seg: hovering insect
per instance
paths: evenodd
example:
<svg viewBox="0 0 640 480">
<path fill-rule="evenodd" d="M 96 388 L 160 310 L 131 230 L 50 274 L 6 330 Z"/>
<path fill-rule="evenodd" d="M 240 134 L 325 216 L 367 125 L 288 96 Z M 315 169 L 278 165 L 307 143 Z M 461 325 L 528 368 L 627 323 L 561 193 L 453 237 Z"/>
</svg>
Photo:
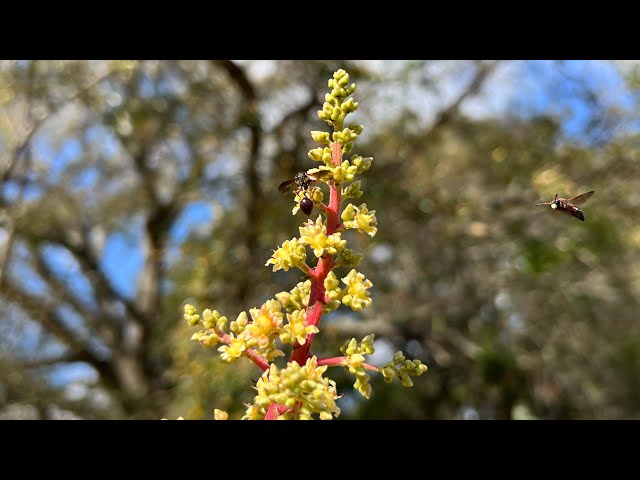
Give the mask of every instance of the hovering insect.
<svg viewBox="0 0 640 480">
<path fill-rule="evenodd" d="M 576 206 L 581 204 L 591 197 L 594 191 L 590 191 L 568 199 L 559 198 L 557 193 L 553 202 L 538 203 L 537 206 L 544 205 L 550 205 L 551 208 L 556 211 L 560 211 L 566 214 L 573 216 L 582 221 L 584 221 L 584 215 L 581 209 Z"/>
<path fill-rule="evenodd" d="M 308 216 L 310 216 L 314 205 L 313 200 L 306 195 L 309 188 L 316 182 L 327 176 L 330 172 L 326 170 L 322 170 L 310 173 L 308 172 L 299 172 L 295 174 L 294 178 L 283 182 L 279 185 L 278 190 L 283 194 L 292 191 L 295 187 L 295 194 L 297 195 L 302 191 L 303 196 L 299 204 L 300 209 Z"/>
</svg>

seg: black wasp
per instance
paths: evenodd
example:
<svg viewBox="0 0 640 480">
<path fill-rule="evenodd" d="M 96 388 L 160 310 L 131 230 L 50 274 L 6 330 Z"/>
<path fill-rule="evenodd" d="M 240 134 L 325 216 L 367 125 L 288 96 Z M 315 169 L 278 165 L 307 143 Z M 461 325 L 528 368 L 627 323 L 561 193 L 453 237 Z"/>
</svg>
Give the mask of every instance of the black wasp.
<svg viewBox="0 0 640 480">
<path fill-rule="evenodd" d="M 314 203 L 312 199 L 307 196 L 307 191 L 315 182 L 320 180 L 328 175 L 330 171 L 324 170 L 313 172 L 299 172 L 291 179 L 281 183 L 278 188 L 281 193 L 284 194 L 291 191 L 295 188 L 295 194 L 297 195 L 302 191 L 303 196 L 299 204 L 300 209 L 309 217 L 313 209 Z"/>
<path fill-rule="evenodd" d="M 582 221 L 585 220 L 582 210 L 576 206 L 583 203 L 593 195 L 594 191 L 590 191 L 568 199 L 563 198 L 559 198 L 557 193 L 554 200 L 555 201 L 540 203 L 536 206 L 549 205 L 553 211 L 559 211 L 572 216 Z"/>
</svg>

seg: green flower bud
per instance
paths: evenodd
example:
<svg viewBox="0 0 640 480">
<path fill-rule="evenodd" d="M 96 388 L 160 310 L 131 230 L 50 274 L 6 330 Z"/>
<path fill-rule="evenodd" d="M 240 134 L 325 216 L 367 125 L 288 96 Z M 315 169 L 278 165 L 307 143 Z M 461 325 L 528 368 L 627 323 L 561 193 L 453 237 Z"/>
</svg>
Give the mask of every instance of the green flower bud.
<svg viewBox="0 0 640 480">
<path fill-rule="evenodd" d="M 384 368 L 383 367 L 382 372 L 383 376 L 386 383 L 390 383 L 393 379 L 395 376 L 395 371 L 392 367 L 388 366 Z"/>
<path fill-rule="evenodd" d="M 356 136 L 359 136 L 362 132 L 364 128 L 362 125 L 356 124 L 351 124 L 350 126 L 349 124 L 349 129 L 353 132 L 354 132 Z"/>
<path fill-rule="evenodd" d="M 398 365 L 403 363 L 405 359 L 405 358 L 401 351 L 399 351 L 395 353 L 392 360 L 395 365 Z"/>
<path fill-rule="evenodd" d="M 360 262 L 363 256 L 364 255 L 356 253 L 352 250 L 348 249 L 344 249 L 339 256 L 334 264 L 334 268 L 341 267 L 353 267 L 357 266 Z"/>
<path fill-rule="evenodd" d="M 235 333 L 238 334 L 243 332 L 248 323 L 248 318 L 246 312 L 242 311 L 238 316 L 236 320 L 231 322 L 230 326 L 230 330 Z"/>
<path fill-rule="evenodd" d="M 406 387 L 410 387 L 413 386 L 413 383 L 410 377 L 407 373 L 404 373 L 400 375 L 401 380 L 401 384 Z"/>
<path fill-rule="evenodd" d="M 330 290 L 334 289 L 339 286 L 339 281 L 333 271 L 330 271 L 324 281 L 324 285 L 326 290 Z"/>
<path fill-rule="evenodd" d="M 213 332 L 208 335 L 204 335 L 199 338 L 199 342 L 205 347 L 209 348 L 215 346 L 219 341 L 219 337 Z"/>
<path fill-rule="evenodd" d="M 184 314 L 183 316 L 190 326 L 194 326 L 200 323 L 200 315 L 197 314 L 197 310 L 194 306 L 190 304 L 186 304 L 184 307 Z"/>
<path fill-rule="evenodd" d="M 375 336 L 374 334 L 370 334 L 366 336 L 363 339 L 361 343 L 361 347 L 365 352 L 367 354 L 373 354 L 375 350 L 374 347 L 374 342 Z"/>
<path fill-rule="evenodd" d="M 324 150 L 324 148 L 320 147 L 310 150 L 308 153 L 309 158 L 315 161 L 322 161 Z"/>
</svg>

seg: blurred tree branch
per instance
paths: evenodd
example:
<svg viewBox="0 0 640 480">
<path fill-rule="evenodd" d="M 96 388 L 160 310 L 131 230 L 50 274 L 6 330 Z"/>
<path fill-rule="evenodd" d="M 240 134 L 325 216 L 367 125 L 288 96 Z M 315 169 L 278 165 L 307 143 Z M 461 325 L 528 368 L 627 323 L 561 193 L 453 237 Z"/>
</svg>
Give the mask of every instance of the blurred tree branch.
<svg viewBox="0 0 640 480">
<path fill-rule="evenodd" d="M 478 93 L 490 75 L 500 63 L 500 61 L 485 62 L 481 61 L 475 61 L 476 71 L 473 78 L 467 87 L 446 107 L 438 112 L 435 121 L 427 135 L 432 134 L 444 126 L 454 118 L 458 113 L 463 102 L 469 97 Z"/>
</svg>

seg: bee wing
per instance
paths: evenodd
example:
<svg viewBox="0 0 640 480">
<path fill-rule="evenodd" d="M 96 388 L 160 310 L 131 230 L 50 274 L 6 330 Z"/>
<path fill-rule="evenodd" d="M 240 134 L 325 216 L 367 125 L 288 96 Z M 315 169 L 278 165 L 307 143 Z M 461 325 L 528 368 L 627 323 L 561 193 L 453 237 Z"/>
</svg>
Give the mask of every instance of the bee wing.
<svg viewBox="0 0 640 480">
<path fill-rule="evenodd" d="M 318 181 L 323 179 L 330 175 L 331 174 L 331 170 L 319 169 L 312 169 L 306 172 L 306 173 L 309 178 L 314 181 Z"/>
<path fill-rule="evenodd" d="M 595 191 L 590 191 L 574 197 L 567 200 L 567 202 L 572 204 L 579 205 L 583 203 L 589 198 L 591 197 L 594 192 Z"/>
<path fill-rule="evenodd" d="M 294 179 L 293 179 L 282 182 L 277 189 L 283 194 L 287 193 L 287 192 L 291 191 L 295 183 Z"/>
</svg>

